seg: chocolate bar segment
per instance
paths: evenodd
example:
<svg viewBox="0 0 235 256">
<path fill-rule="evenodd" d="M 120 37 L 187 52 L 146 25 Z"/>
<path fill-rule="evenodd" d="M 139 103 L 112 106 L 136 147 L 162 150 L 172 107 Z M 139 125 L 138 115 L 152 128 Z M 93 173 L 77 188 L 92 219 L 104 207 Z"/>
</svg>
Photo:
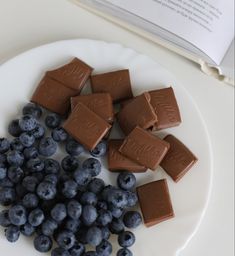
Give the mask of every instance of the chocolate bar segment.
<svg viewBox="0 0 235 256">
<path fill-rule="evenodd" d="M 119 152 L 119 149 L 123 142 L 123 140 L 119 139 L 120 140 L 116 139 L 117 140 L 109 140 L 108 145 L 108 169 L 112 172 L 129 171 L 135 173 L 145 172 L 147 169 L 147 168 L 131 160 L 123 155 Z"/>
<path fill-rule="evenodd" d="M 122 108 L 118 114 L 117 118 L 120 126 L 124 133 L 127 135 L 137 126 L 138 126 L 144 129 L 147 129 L 153 126 L 157 121 L 157 116 L 154 111 L 151 105 L 150 104 L 150 96 L 147 92 L 135 98 L 129 103 Z"/>
<path fill-rule="evenodd" d="M 76 106 L 78 103 L 82 103 L 87 106 L 87 107 L 98 115 L 106 121 L 110 123 L 112 123 L 114 119 L 114 112 L 113 108 L 112 99 L 109 93 L 94 93 L 96 94 L 82 95 L 71 98 L 71 109 L 73 110 Z"/>
<path fill-rule="evenodd" d="M 64 124 L 64 128 L 74 139 L 78 141 L 82 144 L 89 150 L 93 150 L 96 146 L 102 139 L 106 134 L 111 127 L 108 123 L 96 114 L 93 112 L 83 104 L 79 102 Z"/>
<path fill-rule="evenodd" d="M 140 207 L 143 215 L 145 226 L 149 227 L 153 226 L 161 222 L 165 221 L 174 217 L 174 213 L 172 205 L 168 187 L 167 182 L 164 178 L 163 180 L 155 181 L 144 185 L 137 188 L 137 192 L 139 200 Z"/>
<path fill-rule="evenodd" d="M 70 109 L 70 98 L 74 96 L 78 95 L 78 91 L 70 89 L 71 88 L 67 87 L 55 80 L 54 80 L 47 76 L 45 76 L 41 81 L 38 86 L 33 95 L 31 99 L 32 102 L 36 103 L 45 108 L 53 112 L 57 113 L 61 115 L 66 115 Z"/>
<path fill-rule="evenodd" d="M 114 103 L 120 102 L 120 101 L 132 98 L 133 96 L 130 77 L 129 70 L 125 69 L 127 70 L 120 70 L 91 76 L 91 84 L 92 92 L 95 93 L 103 92 L 110 93 Z"/>
<path fill-rule="evenodd" d="M 158 118 L 158 119 L 155 125 L 156 130 L 159 130 L 172 127 L 177 126 L 181 123 L 181 118 L 179 109 L 174 92 L 172 87 L 168 87 L 170 88 L 166 88 L 158 90 L 150 91 L 149 93 L 151 98 L 150 102 Z"/>
<path fill-rule="evenodd" d="M 80 93 L 86 82 L 90 76 L 92 72 L 93 68 L 92 68 L 84 62 L 78 59 L 79 58 L 74 58 L 71 62 L 57 69 L 50 71 L 47 72 L 47 76 L 48 76 L 57 81 L 72 89 L 77 91 Z"/>
<path fill-rule="evenodd" d="M 124 155 L 136 162 L 151 169 L 151 170 L 155 170 L 158 166 L 167 152 L 169 148 L 169 143 L 168 143 L 153 135 L 143 129 L 139 127 L 136 127 L 126 138 L 120 148 L 119 151 Z"/>
<path fill-rule="evenodd" d="M 164 138 L 164 140 L 170 144 L 170 148 L 160 165 L 175 182 L 178 182 L 193 166 L 197 161 L 197 157 L 180 141 L 175 137 L 173 135 L 169 135 Z"/>
</svg>

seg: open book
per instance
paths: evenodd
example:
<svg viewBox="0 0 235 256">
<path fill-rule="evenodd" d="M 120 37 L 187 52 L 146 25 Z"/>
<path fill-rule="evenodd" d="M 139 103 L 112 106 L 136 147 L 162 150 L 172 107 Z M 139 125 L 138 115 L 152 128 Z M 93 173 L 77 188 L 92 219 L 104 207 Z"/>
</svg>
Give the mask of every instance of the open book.
<svg viewBox="0 0 235 256">
<path fill-rule="evenodd" d="M 202 70 L 206 73 L 214 76 L 221 80 L 234 85 L 234 0 L 228 0 L 224 1 L 218 0 L 72 0 L 82 6 L 108 19 L 166 47 L 200 64 Z"/>
</svg>

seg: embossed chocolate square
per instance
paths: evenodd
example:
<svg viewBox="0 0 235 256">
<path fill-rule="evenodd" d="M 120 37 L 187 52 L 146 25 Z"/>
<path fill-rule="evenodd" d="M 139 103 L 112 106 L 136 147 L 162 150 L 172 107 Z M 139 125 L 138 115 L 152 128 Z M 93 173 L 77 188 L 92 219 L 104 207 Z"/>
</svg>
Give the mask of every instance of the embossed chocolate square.
<svg viewBox="0 0 235 256">
<path fill-rule="evenodd" d="M 154 110 L 157 115 L 158 119 L 154 127 L 158 130 L 164 129 L 172 127 L 177 126 L 181 123 L 181 118 L 179 109 L 174 92 L 172 87 L 168 87 L 170 88 L 158 89 L 160 90 L 149 91 L 150 97 L 151 97 L 151 101 L 150 102 Z"/>
<path fill-rule="evenodd" d="M 178 182 L 194 165 L 198 160 L 196 156 L 180 141 L 175 137 L 173 135 L 169 135 L 164 138 L 164 140 L 170 144 L 170 148 L 160 165 L 175 182 Z"/>
<path fill-rule="evenodd" d="M 119 150 L 122 154 L 134 161 L 153 170 L 155 170 L 158 166 L 166 154 L 169 149 L 169 143 L 165 141 L 164 141 L 145 130 L 139 127 L 136 127 L 126 138 L 121 146 Z"/>
<path fill-rule="evenodd" d="M 104 137 L 111 127 L 107 122 L 96 114 L 83 104 L 79 102 L 64 124 L 63 127 L 72 137 L 83 145 L 89 150 L 93 150 L 102 139 Z"/>
<path fill-rule="evenodd" d="M 53 112 L 57 113 L 61 115 L 66 115 L 68 112 L 70 108 L 70 98 L 74 96 L 78 95 L 78 91 L 77 91 L 65 86 L 62 84 L 47 76 L 44 76 L 44 77 L 39 84 L 34 93 L 31 99 L 32 102 L 36 103 L 45 108 Z"/>
<path fill-rule="evenodd" d="M 126 70 L 120 70 L 91 76 L 91 84 L 92 92 L 95 93 L 103 92 L 110 93 L 114 103 L 120 102 L 120 101 L 132 98 L 133 96 L 130 77 L 129 70 L 125 69 Z"/>
<path fill-rule="evenodd" d="M 137 173 L 144 172 L 148 169 L 146 167 L 139 164 L 126 157 L 119 152 L 119 149 L 123 142 L 123 140 L 121 139 L 113 139 L 108 141 L 108 169 L 112 172 L 128 171 L 130 172 Z"/>
<path fill-rule="evenodd" d="M 174 213 L 168 187 L 167 182 L 164 178 L 163 180 L 159 180 L 137 187 L 137 192 L 139 200 L 140 207 L 143 215 L 145 226 L 149 227 L 153 226 L 161 222 L 165 221 L 174 217 Z"/>
<path fill-rule="evenodd" d="M 147 129 L 153 126 L 157 121 L 157 116 L 154 111 L 150 103 L 150 97 L 149 93 L 144 93 L 141 95 L 136 97 L 130 102 L 121 109 L 117 116 L 117 119 L 120 127 L 127 136 L 136 126 L 138 126 L 144 129 Z"/>
<path fill-rule="evenodd" d="M 84 62 L 77 58 L 74 58 L 72 61 L 67 64 L 62 66 L 57 69 L 49 71 L 45 74 L 53 79 L 59 82 L 72 89 L 76 90 L 80 93 L 86 82 L 90 76 L 93 70 L 93 68 L 88 65 Z"/>
<path fill-rule="evenodd" d="M 82 103 L 87 106 L 87 107 L 98 115 L 106 121 L 110 123 L 112 123 L 114 119 L 114 112 L 113 108 L 112 99 L 109 93 L 93 93 L 95 94 L 84 95 L 80 95 L 76 97 L 72 97 L 71 100 L 71 109 L 73 110 L 76 106 L 78 103 Z"/>
</svg>

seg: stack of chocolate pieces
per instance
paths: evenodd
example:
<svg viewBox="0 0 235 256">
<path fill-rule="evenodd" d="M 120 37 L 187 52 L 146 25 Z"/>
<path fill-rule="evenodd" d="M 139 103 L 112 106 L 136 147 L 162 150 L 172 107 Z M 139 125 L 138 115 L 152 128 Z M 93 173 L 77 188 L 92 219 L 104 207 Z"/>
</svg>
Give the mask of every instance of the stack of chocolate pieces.
<svg viewBox="0 0 235 256">
<path fill-rule="evenodd" d="M 193 154 L 182 142 L 172 135 L 167 135 L 163 140 L 156 136 L 152 132 L 180 125 L 181 121 L 180 113 L 176 98 L 172 87 L 165 88 L 147 92 L 134 97 L 132 91 L 130 75 L 127 69 L 96 75 L 92 75 L 93 70 L 89 65 L 76 58 L 69 63 L 55 70 L 46 72 L 45 76 L 40 83 L 33 96 L 32 101 L 54 112 L 67 117 L 63 127 L 72 137 L 82 144 L 89 150 L 94 149 L 101 140 L 108 139 L 109 150 L 108 153 L 108 164 L 110 172 L 117 172 L 128 171 L 137 173 L 147 171 L 147 169 L 156 170 L 159 164 L 176 183 L 187 173 L 196 162 L 197 158 Z M 174 217 L 174 213 L 166 180 L 160 180 L 138 187 L 137 191 L 141 208 L 146 226 L 150 227 L 158 223 L 168 219 Z M 109 139 L 110 130 L 116 119 L 125 137 L 123 138 L 113 139 Z M 90 79 L 92 92 L 91 94 L 81 95 L 80 94 L 88 79 Z M 114 104 L 120 104 L 120 111 L 114 115 Z"/>
</svg>

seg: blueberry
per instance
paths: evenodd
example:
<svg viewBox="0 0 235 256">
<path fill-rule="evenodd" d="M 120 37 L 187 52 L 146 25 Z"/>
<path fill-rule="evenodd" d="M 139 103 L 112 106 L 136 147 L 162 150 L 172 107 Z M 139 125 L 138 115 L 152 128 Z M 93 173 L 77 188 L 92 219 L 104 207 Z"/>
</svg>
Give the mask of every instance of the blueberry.
<svg viewBox="0 0 235 256">
<path fill-rule="evenodd" d="M 25 148 L 23 152 L 25 159 L 33 159 L 38 158 L 39 153 L 38 152 L 37 148 L 33 146 L 27 148 Z"/>
<path fill-rule="evenodd" d="M 64 205 L 65 204 L 60 203 L 56 204 L 52 209 L 51 212 L 51 216 L 57 223 L 58 221 L 58 223 L 62 221 L 66 218 L 67 214 L 66 206 Z"/>
<path fill-rule="evenodd" d="M 19 125 L 22 131 L 31 131 L 36 128 L 37 125 L 37 121 L 33 116 L 29 115 L 24 115 L 19 121 Z"/>
<path fill-rule="evenodd" d="M 42 114 L 42 110 L 41 107 L 34 103 L 29 103 L 24 106 L 22 111 L 23 115 L 30 115 L 37 119 L 39 119 L 40 118 Z"/>
<path fill-rule="evenodd" d="M 12 243 L 17 241 L 19 239 L 20 233 L 19 227 L 12 225 L 8 227 L 5 231 L 5 235 L 8 241 Z"/>
<path fill-rule="evenodd" d="M 19 137 L 20 142 L 21 142 L 24 147 L 30 147 L 34 144 L 35 140 L 34 136 L 29 133 L 25 132 L 23 132 Z"/>
<path fill-rule="evenodd" d="M 133 173 L 127 172 L 122 172 L 124 173 L 120 173 L 117 179 L 118 186 L 122 189 L 125 190 L 133 190 L 135 188 L 136 184 L 136 178 Z"/>
<path fill-rule="evenodd" d="M 126 227 L 131 229 L 136 228 L 141 224 L 142 220 L 142 218 L 139 212 L 133 211 L 129 211 L 124 214 L 123 220 Z"/>
<path fill-rule="evenodd" d="M 12 166 L 8 169 L 8 178 L 14 183 L 18 183 L 22 180 L 24 176 L 24 172 L 20 167 Z"/>
<path fill-rule="evenodd" d="M 69 250 L 70 255 L 73 256 L 82 256 L 85 251 L 85 247 L 82 243 L 78 243 L 76 242 L 74 246 Z"/>
<path fill-rule="evenodd" d="M 11 150 L 14 150 L 22 152 L 24 150 L 24 146 L 23 145 L 20 141 L 19 138 L 16 138 L 12 140 L 10 146 Z"/>
<path fill-rule="evenodd" d="M 99 142 L 97 146 L 91 151 L 90 150 L 90 154 L 94 157 L 100 157 L 105 155 L 107 151 L 107 143 L 104 141 L 100 141 L 102 142 Z"/>
<path fill-rule="evenodd" d="M 14 187 L 14 183 L 7 177 L 5 177 L 5 178 L 0 180 L 0 187 L 4 187 L 2 188 L 7 187 L 13 188 Z"/>
<path fill-rule="evenodd" d="M 98 201 L 96 206 L 97 210 L 108 210 L 108 206 L 107 202 L 100 200 Z"/>
<path fill-rule="evenodd" d="M 7 210 L 2 210 L 0 213 L 0 226 L 5 227 L 9 227 L 7 226 L 11 225 L 11 223 L 9 217 L 9 211 Z"/>
<path fill-rule="evenodd" d="M 127 199 L 127 207 L 132 207 L 136 206 L 137 202 L 138 202 L 138 198 L 136 193 L 134 192 L 128 191 L 124 192 L 126 193 Z"/>
<path fill-rule="evenodd" d="M 5 178 L 6 178 L 7 174 L 7 168 L 0 164 L 0 180 L 1 180 Z"/>
<path fill-rule="evenodd" d="M 79 160 L 74 156 L 66 156 L 62 161 L 61 163 L 62 167 L 65 172 L 74 172 L 79 166 Z"/>
<path fill-rule="evenodd" d="M 114 187 L 110 185 L 107 185 L 107 187 L 106 185 L 102 191 L 101 196 L 104 201 L 107 201 L 108 200 L 108 196 L 110 193 L 113 188 L 114 190 Z"/>
<path fill-rule="evenodd" d="M 120 219 L 113 219 L 110 225 L 109 225 L 111 233 L 115 234 L 119 234 L 124 231 L 125 227 L 123 222 L 122 219 L 118 218 Z"/>
<path fill-rule="evenodd" d="M 85 205 L 82 210 L 82 220 L 84 225 L 89 226 L 93 224 L 96 220 L 98 215 L 97 212 L 96 208 L 94 206 L 90 205 Z"/>
<path fill-rule="evenodd" d="M 39 199 L 38 199 L 37 195 L 36 195 L 33 193 L 29 193 L 25 195 L 22 200 L 22 203 L 24 207 L 29 209 L 34 208 L 36 208 L 37 207 L 39 203 Z"/>
<path fill-rule="evenodd" d="M 50 200 L 55 198 L 57 190 L 55 186 L 55 185 L 50 182 L 46 181 L 44 181 L 40 183 L 37 188 L 37 195 L 38 195 L 40 199 L 46 200 Z"/>
<path fill-rule="evenodd" d="M 12 206 L 9 210 L 9 218 L 12 224 L 17 226 L 24 225 L 26 223 L 27 219 L 27 213 L 25 207 L 19 204 L 18 205 Z"/>
<path fill-rule="evenodd" d="M 59 127 L 62 121 L 60 116 L 58 114 L 54 113 L 51 113 L 47 115 L 45 121 L 46 126 L 49 128 L 53 129 Z"/>
<path fill-rule="evenodd" d="M 32 173 L 39 172 L 43 171 L 44 167 L 44 161 L 38 158 L 34 158 L 36 159 L 32 159 L 28 160 L 28 162 L 26 164 L 27 169 Z"/>
<path fill-rule="evenodd" d="M 46 130 L 45 129 L 41 124 L 37 124 L 35 128 L 30 132 L 34 137 L 36 140 L 39 139 L 43 138 L 45 134 Z"/>
<path fill-rule="evenodd" d="M 42 156 L 49 157 L 55 154 L 57 150 L 57 145 L 52 138 L 48 137 L 44 138 L 43 137 L 39 143 L 39 152 Z"/>
<path fill-rule="evenodd" d="M 65 148 L 67 153 L 72 156 L 77 156 L 84 152 L 85 150 L 83 146 L 79 143 L 73 139 L 69 139 L 66 144 Z"/>
<path fill-rule="evenodd" d="M 79 219 L 77 220 L 70 218 L 65 221 L 65 226 L 64 224 L 65 229 L 66 229 L 73 232 L 74 233 L 76 233 L 81 226 L 81 221 Z"/>
<path fill-rule="evenodd" d="M 44 169 L 45 173 L 50 174 L 59 174 L 60 170 L 60 165 L 56 160 L 52 159 L 45 159 L 44 164 Z"/>
<path fill-rule="evenodd" d="M 121 247 L 127 248 L 132 246 L 135 242 L 135 236 L 132 232 L 128 231 L 123 231 L 125 232 L 120 233 L 118 237 L 118 242 Z"/>
<path fill-rule="evenodd" d="M 30 192 L 34 192 L 35 191 L 37 186 L 39 183 L 38 179 L 36 177 L 32 176 L 27 176 L 23 179 L 22 184 L 26 189 L 27 190 Z"/>
<path fill-rule="evenodd" d="M 37 236 L 34 240 L 34 248 L 38 251 L 44 253 L 50 251 L 52 247 L 52 243 L 53 245 L 51 238 L 47 236 L 43 235 L 41 235 Z"/>
<path fill-rule="evenodd" d="M 18 198 L 23 198 L 25 194 L 26 195 L 28 193 L 27 189 L 21 184 L 23 183 L 18 183 L 17 185 L 16 183 L 15 190 Z"/>
<path fill-rule="evenodd" d="M 14 151 L 10 151 L 7 156 L 7 160 L 9 164 L 15 166 L 19 166 L 23 165 L 24 161 L 24 157 L 22 153 L 20 151 L 12 150 Z"/>
<path fill-rule="evenodd" d="M 58 181 L 58 176 L 55 174 L 49 174 L 44 177 L 44 181 L 50 182 L 51 183 L 55 186 L 57 185 Z"/>
<path fill-rule="evenodd" d="M 68 135 L 66 131 L 62 128 L 60 127 L 58 127 L 53 130 L 51 135 L 53 139 L 57 142 L 59 142 L 66 141 L 68 137 Z"/>
<path fill-rule="evenodd" d="M 128 249 L 127 248 L 123 248 L 121 249 L 117 252 L 117 256 L 133 256 L 132 252 Z"/>
<path fill-rule="evenodd" d="M 103 256 L 110 256 L 112 253 L 112 245 L 106 240 L 102 240 L 102 242 L 96 247 L 96 251 L 98 255 Z"/>
<path fill-rule="evenodd" d="M 108 202 L 113 204 L 114 206 L 118 208 L 122 208 L 126 206 L 127 204 L 127 197 L 124 191 L 123 191 L 119 189 L 112 189 L 108 195 L 108 199 L 107 200 Z"/>
<path fill-rule="evenodd" d="M 9 143 L 8 139 L 4 138 L 0 138 L 0 153 L 2 154 L 7 152 L 10 148 L 10 141 Z"/>
<path fill-rule="evenodd" d="M 70 180 L 64 182 L 62 188 L 62 194 L 66 197 L 64 198 L 68 198 L 70 199 L 76 196 L 78 190 L 78 186 L 76 182 L 74 180 L 70 179 Z"/>
<path fill-rule="evenodd" d="M 2 166 L 6 164 L 7 162 L 7 158 L 6 154 L 1 154 L 0 152 L 0 166 Z"/>
<path fill-rule="evenodd" d="M 105 185 L 104 181 L 103 180 L 98 178 L 94 178 L 88 185 L 88 190 L 96 194 L 98 194 L 104 189 Z"/>
<path fill-rule="evenodd" d="M 29 215 L 28 218 L 28 219 L 29 225 L 30 223 L 33 227 L 37 227 L 40 226 L 43 222 L 45 218 L 43 211 L 39 208 L 35 208 L 37 209 L 32 210 Z"/>
<path fill-rule="evenodd" d="M 53 249 L 51 253 L 51 256 L 71 256 L 69 252 L 63 248 L 58 247 L 58 248 Z"/>
<path fill-rule="evenodd" d="M 77 169 L 74 173 L 74 178 L 78 185 L 83 186 L 84 186 L 88 185 L 91 179 L 91 175 L 90 172 L 86 171 L 88 170 Z"/>
<path fill-rule="evenodd" d="M 57 228 L 58 228 L 58 225 L 56 221 L 51 218 L 48 218 L 48 219 L 44 221 L 41 227 L 42 233 L 43 234 L 47 236 L 52 236 Z"/>
<path fill-rule="evenodd" d="M 80 200 L 81 203 L 85 205 L 91 205 L 95 206 L 97 203 L 97 198 L 96 194 L 95 194 L 91 192 L 84 192 L 81 197 Z"/>
<path fill-rule="evenodd" d="M 111 204 L 109 206 L 109 210 L 114 218 L 120 218 L 123 214 L 124 211 L 123 208 L 119 208 Z"/>
<path fill-rule="evenodd" d="M 110 237 L 110 231 L 108 226 L 104 226 L 106 227 L 100 227 L 102 234 L 102 238 L 106 240 L 108 240 Z"/>
<path fill-rule="evenodd" d="M 25 236 L 28 236 L 29 237 L 33 235 L 35 231 L 35 227 L 34 227 L 30 224 L 29 223 L 25 223 L 24 225 L 20 227 L 20 229 L 21 233 Z"/>
<path fill-rule="evenodd" d="M 3 206 L 7 206 L 13 203 L 16 199 L 16 194 L 14 189 L 10 187 L 3 187 L 1 188 L 0 186 L 0 204 L 5 205 Z"/>
<path fill-rule="evenodd" d="M 101 243 L 102 239 L 102 234 L 101 230 L 97 227 L 93 226 L 95 227 L 90 227 L 87 231 L 86 235 L 86 239 L 89 245 L 94 246 L 94 247 L 99 245 Z"/>
<path fill-rule="evenodd" d="M 16 120 L 13 120 L 9 123 L 8 128 L 8 130 L 9 134 L 13 136 L 14 137 L 18 137 L 21 133 L 22 131 L 19 125 L 19 119 L 14 119 Z"/>
<path fill-rule="evenodd" d="M 98 256 L 98 254 L 94 251 L 89 251 L 83 254 L 85 255 L 82 256 Z"/>
<path fill-rule="evenodd" d="M 75 244 L 76 239 L 74 233 L 70 231 L 66 230 L 62 230 L 64 231 L 60 231 L 57 236 L 56 239 L 57 244 L 61 247 L 67 250 L 71 249 Z"/>
<path fill-rule="evenodd" d="M 81 204 L 77 201 L 76 200 L 72 200 L 68 202 L 67 206 L 68 216 L 73 219 L 78 220 L 80 217 L 82 213 L 82 208 Z"/>
<path fill-rule="evenodd" d="M 94 158 L 88 158 L 88 159 L 84 161 L 82 165 L 83 169 L 88 170 L 92 176 L 93 177 L 98 176 L 100 174 L 101 170 L 101 164 L 99 160 Z"/>
<path fill-rule="evenodd" d="M 98 225 L 103 226 L 105 226 L 112 222 L 112 215 L 110 211 L 105 210 L 101 210 L 97 213 L 99 214 L 97 220 L 96 220 Z"/>
</svg>

